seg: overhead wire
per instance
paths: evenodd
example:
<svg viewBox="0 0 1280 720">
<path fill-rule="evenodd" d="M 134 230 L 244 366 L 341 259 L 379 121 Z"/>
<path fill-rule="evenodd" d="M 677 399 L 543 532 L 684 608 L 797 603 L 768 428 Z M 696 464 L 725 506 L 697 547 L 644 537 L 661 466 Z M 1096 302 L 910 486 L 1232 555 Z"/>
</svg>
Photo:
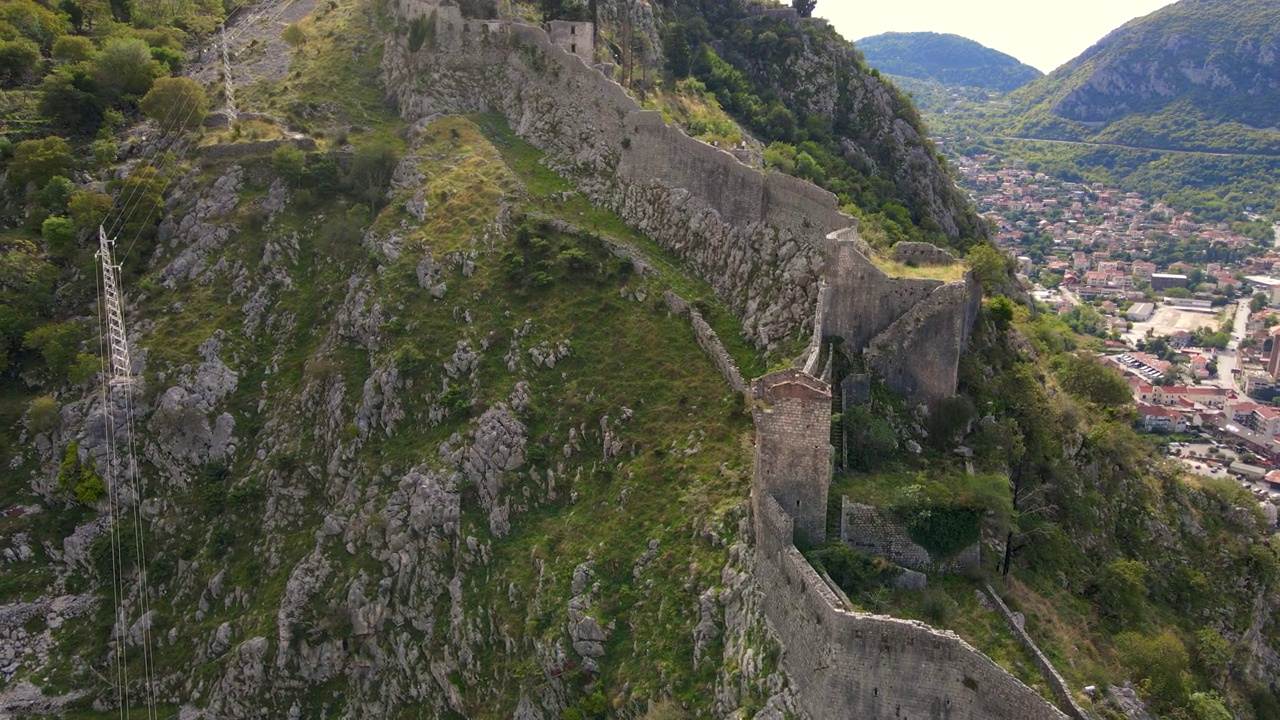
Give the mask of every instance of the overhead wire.
<svg viewBox="0 0 1280 720">
<path fill-rule="evenodd" d="M 264 11 L 256 16 L 252 16 L 230 33 L 223 30 L 221 43 L 229 43 L 238 40 L 247 32 L 255 38 L 272 26 L 291 4 L 291 0 L 280 0 L 272 11 Z M 149 165 L 155 169 L 154 175 L 164 179 L 160 192 L 161 200 L 164 193 L 173 182 L 166 172 L 173 169 L 193 147 L 189 142 L 176 156 L 171 153 L 172 148 L 183 139 L 182 134 L 175 134 L 165 149 L 157 148 L 151 157 L 161 156 L 160 164 Z M 145 181 L 132 185 L 127 191 L 127 195 L 116 203 L 121 207 L 108 230 L 108 235 L 115 236 L 124 226 L 146 197 Z M 167 111 L 160 128 L 170 127 L 174 119 L 181 118 L 180 126 L 186 126 L 196 108 L 196 99 L 184 98 L 181 102 L 174 105 Z M 164 204 L 160 202 L 151 207 L 135 235 L 119 259 L 122 264 L 128 257 L 137 241 L 145 232 L 147 224 L 158 206 Z M 247 5 L 250 0 L 242 0 L 228 12 L 228 19 Z"/>
<path fill-rule="evenodd" d="M 113 383 L 114 375 L 107 360 L 107 339 L 110 324 L 105 317 L 107 300 L 103 278 L 95 272 L 95 281 L 99 295 L 99 339 L 104 431 L 108 452 L 103 471 L 108 482 L 112 570 L 114 656 L 116 668 L 116 698 L 121 719 L 128 718 L 131 697 L 127 650 L 131 629 L 128 619 L 124 561 L 125 546 L 119 529 L 122 524 L 120 474 L 129 477 L 132 495 L 133 545 L 138 571 L 138 601 L 144 676 L 142 692 L 146 703 L 148 720 L 157 719 L 152 622 L 142 502 L 145 495 L 145 482 L 138 471 L 134 435 L 133 389 L 128 377 L 121 383 Z M 127 453 L 127 464 L 119 474 L 113 473 L 112 465 L 117 459 L 118 444 L 112 412 L 114 396 L 113 387 L 119 387 L 123 398 Z M 272 26 L 289 6 L 291 0 L 280 0 L 278 9 L 263 23 L 264 13 L 252 18 L 229 37 L 223 25 L 221 41 L 224 46 L 251 30 L 255 36 Z M 119 204 L 120 210 L 112 226 L 112 234 L 123 227 L 126 219 L 136 212 L 145 196 L 144 183 L 137 183 Z M 149 222 L 160 201 L 149 209 L 137 233 L 117 263 L 107 248 L 100 249 L 99 256 L 105 272 L 108 265 L 117 273 Z M 168 152 L 158 165 L 153 163 L 154 175 L 165 179 L 160 199 L 173 181 L 164 174 L 184 158 L 191 148 L 189 143 L 178 155 Z M 185 127 L 197 107 L 194 100 L 185 99 L 182 103 L 170 108 L 162 122 L 162 129 L 178 116 Z M 242 0 L 228 12 L 228 19 L 250 1 Z M 178 134 L 170 145 L 170 149 L 180 138 Z M 152 157 L 162 153 L 158 147 Z M 127 377 L 132 369 L 126 368 Z"/>
</svg>

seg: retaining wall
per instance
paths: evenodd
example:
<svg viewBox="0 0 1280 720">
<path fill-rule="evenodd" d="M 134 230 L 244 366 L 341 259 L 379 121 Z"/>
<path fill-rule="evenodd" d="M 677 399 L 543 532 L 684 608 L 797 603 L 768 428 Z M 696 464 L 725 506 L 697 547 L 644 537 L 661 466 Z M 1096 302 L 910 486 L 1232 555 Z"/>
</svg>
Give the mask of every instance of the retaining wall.
<svg viewBox="0 0 1280 720">
<path fill-rule="evenodd" d="M 1065 680 L 1058 672 L 1046 655 L 1041 651 L 1026 631 L 1015 622 L 1013 613 L 989 584 L 985 586 L 986 593 L 1008 626 L 1013 635 L 1030 655 L 1051 689 L 1061 708 L 1065 708 L 1068 715 L 1077 720 L 1091 720 L 1090 715 L 1076 703 L 1075 698 Z"/>
<path fill-rule="evenodd" d="M 940 560 L 933 558 L 927 550 L 912 540 L 906 527 L 895 518 L 875 507 L 850 502 L 847 498 L 841 498 L 841 514 L 840 539 L 860 552 L 890 560 L 899 565 L 929 573 L 958 573 L 977 572 L 980 562 L 980 548 L 977 542 L 952 557 Z"/>
<path fill-rule="evenodd" d="M 756 499 L 756 578 L 767 601 L 762 603 L 769 628 L 782 642 L 781 666 L 788 674 L 803 712 L 810 718 L 901 718 L 941 720 L 1055 720 L 1067 717 L 1040 696 L 953 633 L 937 630 L 917 622 L 849 611 L 791 543 L 792 521 L 776 500 L 767 495 Z"/>
<path fill-rule="evenodd" d="M 663 293 L 664 301 L 671 311 L 688 318 L 699 346 L 708 354 L 729 386 L 737 393 L 746 393 L 747 386 L 736 363 L 723 345 L 716 333 L 696 309 L 681 297 L 669 290 Z"/>
</svg>

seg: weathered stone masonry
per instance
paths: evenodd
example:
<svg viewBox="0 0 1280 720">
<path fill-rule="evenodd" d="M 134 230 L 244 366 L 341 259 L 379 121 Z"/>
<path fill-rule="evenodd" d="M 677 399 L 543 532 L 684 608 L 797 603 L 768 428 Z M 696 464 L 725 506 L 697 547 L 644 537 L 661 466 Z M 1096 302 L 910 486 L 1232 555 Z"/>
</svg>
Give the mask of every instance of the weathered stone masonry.
<svg viewBox="0 0 1280 720">
<path fill-rule="evenodd" d="M 935 560 L 926 549 L 912 541 L 905 525 L 885 511 L 871 506 L 851 502 L 846 498 L 841 498 L 840 539 L 859 551 L 866 554 L 886 558 L 899 565 L 928 573 L 961 573 L 978 571 L 980 561 L 980 548 L 977 542 L 945 560 Z"/>
<path fill-rule="evenodd" d="M 663 245 L 711 284 L 718 297 L 743 318 L 744 335 L 763 349 L 811 329 L 819 340 L 825 332 L 862 340 L 875 366 L 912 397 L 925 400 L 954 393 L 955 365 L 974 314 L 970 284 L 902 281 L 867 272 L 846 277 L 847 269 L 870 266 L 851 219 L 838 212 L 834 196 L 805 182 L 779 174 L 764 174 L 662 122 L 658 113 L 642 111 L 618 85 L 586 65 L 580 50 L 556 46 L 545 31 L 517 24 L 464 21 L 448 11 L 436 16 L 437 42 L 411 54 L 403 36 L 388 40 L 383 74 L 405 117 L 414 120 L 438 114 L 496 111 L 506 116 L 516 133 L 544 151 L 548 165 L 576 181 L 581 191 Z M 793 546 L 797 533 L 816 543 L 824 539 L 831 466 L 829 385 L 801 371 L 791 369 L 756 380 L 750 391 L 757 431 L 756 472 L 752 496 L 756 541 L 755 573 L 769 625 L 784 646 L 782 665 L 794 684 L 803 714 L 812 718 L 1040 719 L 1064 717 L 1036 694 L 956 636 L 913 622 L 850 612 Z M 930 342 L 942 347 L 916 370 L 893 370 L 904 352 Z M 838 249 L 844 262 L 826 268 L 829 234 L 852 243 Z M 428 0 L 402 0 L 404 14 L 444 11 Z M 907 250 L 922 257 L 933 255 L 921 247 Z M 818 302 L 822 277 L 830 284 Z M 910 334 L 950 331 L 922 338 Z"/>
<path fill-rule="evenodd" d="M 431 0 L 402 0 L 402 18 L 434 14 L 436 43 L 410 54 L 405 37 L 392 37 L 384 54 L 384 77 L 405 118 L 496 110 L 505 116 L 518 134 L 546 153 L 546 163 L 575 180 L 582 191 L 683 259 L 743 321 L 743 334 L 759 348 L 773 349 L 786 339 L 808 333 L 821 302 L 834 304 L 823 314 L 839 326 L 828 334 L 840 334 L 854 351 L 870 350 L 875 368 L 914 403 L 954 394 L 955 367 L 973 313 L 950 307 L 977 297 L 974 284 L 889 279 L 868 261 L 830 264 L 828 236 L 838 231 L 841 240 L 855 240 L 848 253 L 867 253 L 852 219 L 838 211 L 835 196 L 809 183 L 783 174 L 758 172 L 723 150 L 691 138 L 652 111 L 643 111 L 617 84 L 587 64 L 589 55 L 575 40 L 590 37 L 590 23 L 551 27 L 553 33 L 516 23 L 462 19 L 456 6 L 438 6 Z M 899 252 L 909 263 L 945 261 L 949 254 L 924 243 L 908 243 Z M 896 361 L 908 351 L 920 359 L 909 367 Z M 845 276 L 851 264 L 876 270 Z M 851 337 L 843 334 L 849 325 L 865 329 Z M 824 276 L 830 287 L 819 290 Z"/>
<path fill-rule="evenodd" d="M 756 549 L 755 572 L 768 624 L 783 646 L 781 664 L 791 680 L 799 706 L 811 718 L 919 718 L 957 720 L 1035 720 L 1067 717 L 1030 689 L 955 634 L 910 621 L 849 611 L 792 543 L 798 528 L 811 537 L 825 520 L 825 502 L 830 478 L 829 412 L 825 423 L 816 419 L 831 395 L 825 383 L 798 370 L 786 370 L 759 378 L 753 384 L 753 412 L 756 419 L 756 470 L 752 496 Z"/>
</svg>

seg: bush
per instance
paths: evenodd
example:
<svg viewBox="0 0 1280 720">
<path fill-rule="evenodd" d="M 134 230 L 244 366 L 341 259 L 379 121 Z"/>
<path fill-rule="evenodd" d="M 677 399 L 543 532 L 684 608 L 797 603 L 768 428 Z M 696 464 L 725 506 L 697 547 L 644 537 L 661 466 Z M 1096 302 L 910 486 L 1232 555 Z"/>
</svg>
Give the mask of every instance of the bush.
<svg viewBox="0 0 1280 720">
<path fill-rule="evenodd" d="M 54 42 L 51 53 L 54 60 L 64 64 L 76 63 L 91 60 L 96 52 L 96 48 L 90 38 L 73 35 L 63 35 Z"/>
<path fill-rule="evenodd" d="M 1188 658 L 1185 646 L 1172 631 L 1166 630 L 1157 635 L 1147 636 L 1132 632 L 1122 633 L 1116 637 L 1116 645 L 1119 649 L 1123 663 L 1132 672 L 1139 691 L 1153 700 L 1153 708 L 1159 712 L 1185 705 L 1187 700 Z"/>
<path fill-rule="evenodd" d="M 6 0 L 0 7 L 0 21 L 6 22 L 18 31 L 23 37 L 36 43 L 43 49 L 49 48 L 56 38 L 68 31 L 68 24 L 62 15 L 29 0 Z"/>
<path fill-rule="evenodd" d="M 292 189 L 304 187 L 307 177 L 307 167 L 305 154 L 295 146 L 287 144 L 279 147 L 274 151 L 272 158 L 272 167 L 276 174 Z"/>
<path fill-rule="evenodd" d="M 63 138 L 56 136 L 49 136 L 44 138 L 22 141 L 14 148 L 14 156 L 9 165 L 9 183 L 16 188 L 21 188 L 30 183 L 43 188 L 54 176 L 63 175 L 73 166 L 75 158 L 69 145 Z"/>
<path fill-rule="evenodd" d="M 149 117 L 156 121 L 162 132 L 167 133 L 182 129 L 198 126 L 208 110 L 208 100 L 202 86 L 197 82 L 188 78 L 163 78 L 156 80 L 139 104 L 139 109 Z"/>
<path fill-rule="evenodd" d="M 1104 616 L 1122 620 L 1139 617 L 1144 607 L 1148 592 L 1146 581 L 1149 571 L 1146 565 L 1139 561 L 1120 559 L 1107 564 L 1095 576 L 1091 595 Z"/>
<path fill-rule="evenodd" d="M 23 339 L 23 346 L 27 349 L 39 352 L 44 360 L 46 370 L 52 380 L 60 381 L 66 378 L 69 370 L 76 361 L 79 342 L 83 335 L 82 329 L 74 322 L 55 323 L 46 324 L 26 333 Z"/>
<path fill-rule="evenodd" d="M 34 41 L 23 38 L 9 41 L 0 41 L 0 87 L 11 88 L 27 83 L 36 78 L 41 59 L 39 47 Z"/>
<path fill-rule="evenodd" d="M 152 58 L 151 49 L 144 40 L 133 38 L 112 38 L 105 43 L 101 51 L 92 61 L 92 72 L 100 88 L 109 100 L 116 101 L 132 97 L 140 97 L 148 92 L 156 78 L 165 74 L 161 65 Z"/>
<path fill-rule="evenodd" d="M 41 236 L 50 255 L 60 260 L 65 261 L 73 257 L 77 248 L 78 231 L 75 223 L 66 217 L 49 217 L 42 222 L 41 229 Z"/>
<path fill-rule="evenodd" d="M 102 125 L 106 111 L 105 103 L 98 93 L 99 87 L 88 63 L 75 63 L 57 68 L 43 79 L 41 86 L 40 110 L 53 126 L 68 134 L 91 135 Z"/>
<path fill-rule="evenodd" d="M 816 568 L 827 573 L 838 586 L 851 596 L 858 595 L 890 585 L 901 573 L 901 569 L 885 559 L 860 553 L 842 542 L 837 542 L 807 553 L 807 557 Z"/>
<path fill-rule="evenodd" d="M 34 433 L 44 433 L 56 429 L 61 423 L 60 409 L 57 402 L 52 396 L 44 395 L 33 400 L 28 408 L 27 417 L 28 426 Z"/>
<path fill-rule="evenodd" d="M 85 191 L 74 193 L 68 204 L 68 211 L 71 218 L 79 228 L 96 231 L 100 225 L 104 223 L 113 208 L 114 203 L 110 196 L 100 193 Z"/>
</svg>

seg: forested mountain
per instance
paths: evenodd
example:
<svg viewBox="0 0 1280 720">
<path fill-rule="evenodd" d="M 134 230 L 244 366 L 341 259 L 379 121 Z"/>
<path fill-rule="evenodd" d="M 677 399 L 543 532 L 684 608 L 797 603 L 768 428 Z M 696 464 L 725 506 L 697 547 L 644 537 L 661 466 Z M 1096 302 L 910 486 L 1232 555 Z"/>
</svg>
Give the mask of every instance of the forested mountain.
<svg viewBox="0 0 1280 720">
<path fill-rule="evenodd" d="M 1241 221 L 1248 215 L 1280 216 L 1280 190 L 1274 181 L 1280 160 L 1280 5 L 1266 0 L 1182 0 L 1117 28 L 1087 51 L 1051 73 L 996 100 L 963 101 L 949 95 L 934 103 L 940 111 L 931 118 L 935 131 L 957 141 L 955 150 L 977 153 L 987 149 L 1021 158 L 1046 172 L 1135 190 L 1207 219 Z"/>
<path fill-rule="evenodd" d="M 1280 120 L 1280 6 L 1268 0 L 1182 0 L 1117 28 L 1076 58 L 1015 96 L 1024 107 L 1046 106 L 1057 117 L 1084 122 L 1109 122 L 1134 113 L 1157 113 L 1169 108 L 1180 114 L 1195 110 L 1207 121 L 1239 123 L 1252 128 L 1275 128 Z"/>
<path fill-rule="evenodd" d="M 973 87 L 1008 92 L 1042 76 L 1041 72 L 1009 55 L 958 35 L 929 32 L 889 32 L 855 41 L 855 47 L 862 52 L 868 64 L 887 74 L 922 80 L 931 80 L 946 85 Z"/>
</svg>

